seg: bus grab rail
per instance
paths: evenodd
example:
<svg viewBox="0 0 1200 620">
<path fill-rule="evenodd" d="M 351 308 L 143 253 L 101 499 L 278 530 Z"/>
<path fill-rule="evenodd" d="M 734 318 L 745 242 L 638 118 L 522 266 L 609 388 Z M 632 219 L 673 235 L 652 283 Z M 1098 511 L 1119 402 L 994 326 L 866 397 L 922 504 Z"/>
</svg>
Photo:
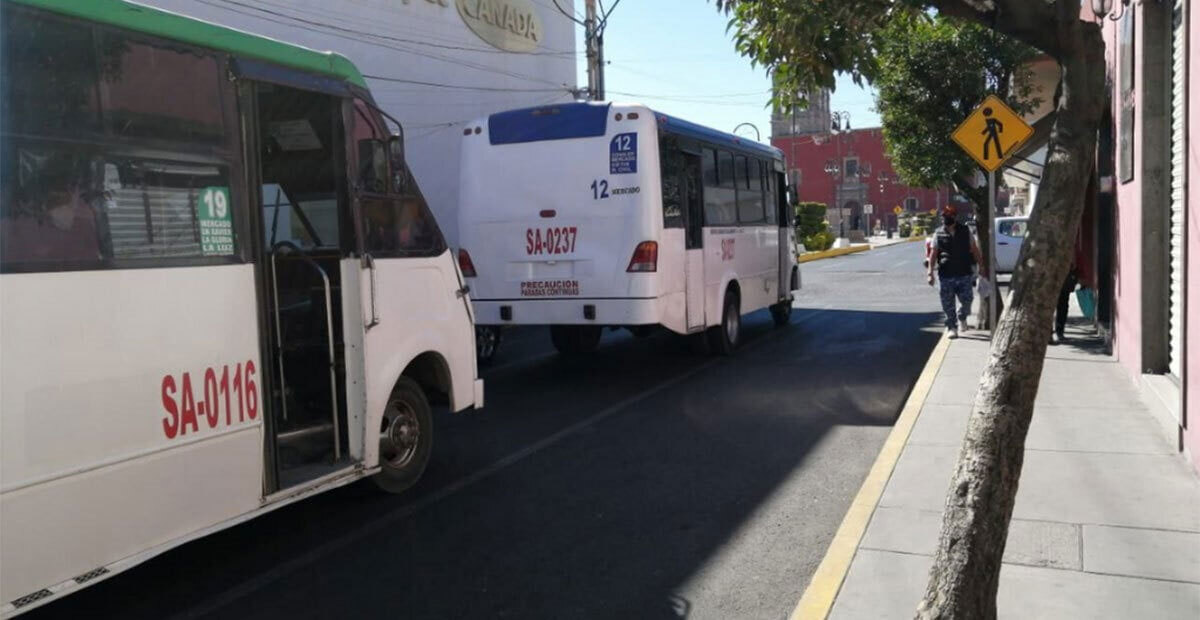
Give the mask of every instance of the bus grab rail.
<svg viewBox="0 0 1200 620">
<path fill-rule="evenodd" d="M 315 261 L 304 253 L 302 249 L 290 241 L 280 241 L 272 246 L 271 257 L 271 272 L 274 301 L 276 340 L 281 389 L 281 401 L 283 416 L 287 420 L 286 380 L 284 374 L 282 336 L 276 259 L 281 248 L 293 251 L 307 264 L 314 268 L 322 278 L 325 302 L 329 369 L 330 379 L 335 461 L 341 461 L 338 397 L 336 378 L 336 357 L 334 340 L 331 283 L 326 271 Z"/>
</svg>

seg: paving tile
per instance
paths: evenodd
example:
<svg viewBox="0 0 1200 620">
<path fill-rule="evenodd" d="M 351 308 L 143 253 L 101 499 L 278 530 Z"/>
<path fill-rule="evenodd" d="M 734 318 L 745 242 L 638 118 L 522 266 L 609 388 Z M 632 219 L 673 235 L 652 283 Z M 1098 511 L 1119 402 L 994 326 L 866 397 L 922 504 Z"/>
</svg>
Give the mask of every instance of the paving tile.
<svg viewBox="0 0 1200 620">
<path fill-rule="evenodd" d="M 1030 451 L 1026 453 L 1025 464 L 1013 516 L 1019 518 L 1200 532 L 1200 481 L 1177 454 L 1126 454 Z"/>
<path fill-rule="evenodd" d="M 1200 616 L 1200 585 L 1095 574 L 1069 570 L 1005 564 L 1002 570 L 997 602 L 999 617 L 1026 620 L 1060 620 L 1068 618 L 1107 619 L 1170 619 L 1193 620 Z M 911 619 L 923 594 L 932 561 L 930 557 L 863 549 L 857 554 L 829 617 L 838 620 L 879 619 Z"/>
<path fill-rule="evenodd" d="M 1200 584 L 1200 533 L 1093 526 L 1083 526 L 1083 542 L 1084 570 L 1095 572 L 1184 581 Z"/>
<path fill-rule="evenodd" d="M 1079 556 L 1080 538 L 1079 527 L 1071 524 L 1014 519 L 1011 523 L 1005 551 L 1005 562 L 1028 565 L 1078 570 L 1083 566 Z M 935 552 L 941 525 L 941 512 L 900 508 L 878 507 L 859 547 L 861 548 L 930 555 Z"/>
<path fill-rule="evenodd" d="M 857 553 L 829 616 L 832 620 L 911 620 L 923 594 L 932 561 L 930 557 L 860 549 Z"/>
<path fill-rule="evenodd" d="M 1027 620 L 1061 620 L 1065 618 L 1084 618 L 1100 620 L 1163 619 L 1194 620 L 1200 616 L 1200 585 L 1113 576 L 1006 564 L 1002 570 L 997 602 L 999 617 Z"/>
<path fill-rule="evenodd" d="M 1014 518 L 1071 523 L 1110 525 L 1200 532 L 1200 482 L 1176 454 L 1129 454 L 1029 451 L 1026 455 L 1014 513 Z M 880 505 L 940 511 L 953 473 L 958 447 L 909 444 L 905 448 L 881 499 Z"/>
<path fill-rule="evenodd" d="M 956 447 L 960 445 L 964 435 L 971 409 L 971 405 L 949 405 L 927 404 L 923 408 L 908 440 L 910 444 L 936 445 Z"/>
<path fill-rule="evenodd" d="M 1088 409 L 1045 406 L 1037 405 L 1035 409 L 1026 443 L 1026 450 L 1052 450 L 1154 454 L 1169 455 L 1177 458 L 1177 451 L 1165 439 L 1148 412 L 1129 409 L 1103 408 Z"/>
</svg>

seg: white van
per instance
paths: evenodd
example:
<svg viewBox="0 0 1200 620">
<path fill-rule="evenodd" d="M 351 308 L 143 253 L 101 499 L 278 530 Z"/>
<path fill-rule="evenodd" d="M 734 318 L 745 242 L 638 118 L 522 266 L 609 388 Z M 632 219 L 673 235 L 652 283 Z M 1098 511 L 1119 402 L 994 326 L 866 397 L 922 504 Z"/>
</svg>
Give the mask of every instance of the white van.
<svg viewBox="0 0 1200 620">
<path fill-rule="evenodd" d="M 996 217 L 996 231 L 994 245 L 997 272 L 1008 273 L 1014 271 L 1023 242 L 1028 232 L 1028 216 Z"/>
<path fill-rule="evenodd" d="M 498 113 L 469 124 L 463 135 L 459 262 L 470 286 L 478 325 L 549 325 L 556 349 L 566 353 L 594 350 L 604 326 L 662 326 L 681 335 L 708 331 L 711 347 L 728 355 L 739 344 L 741 315 L 769 306 L 777 324 L 786 325 L 800 280 L 785 191 L 783 158 L 780 150 L 658 113 L 640 105 L 573 103 Z"/>
</svg>

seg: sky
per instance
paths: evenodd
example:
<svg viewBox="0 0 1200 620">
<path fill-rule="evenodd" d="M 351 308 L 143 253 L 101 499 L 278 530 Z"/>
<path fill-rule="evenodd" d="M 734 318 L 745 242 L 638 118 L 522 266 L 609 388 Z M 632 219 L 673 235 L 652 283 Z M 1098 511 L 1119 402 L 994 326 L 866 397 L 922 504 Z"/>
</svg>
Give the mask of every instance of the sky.
<svg viewBox="0 0 1200 620">
<path fill-rule="evenodd" d="M 727 17 L 718 11 L 710 0 L 621 0 L 611 13 L 604 36 L 605 72 L 607 98 L 612 101 L 644 103 L 657 110 L 721 130 L 730 131 L 743 122 L 753 123 L 760 130 L 763 142 L 770 140 L 770 110 L 765 106 L 769 97 L 770 82 L 764 69 L 752 67 L 750 61 L 736 52 L 731 35 L 726 33 Z M 879 126 L 871 91 L 857 86 L 846 76 L 840 76 L 831 98 L 832 111 L 848 111 L 854 128 Z M 577 48 L 579 52 L 578 79 L 581 86 L 587 85 L 582 26 L 577 31 Z M 584 0 L 576 0 L 576 9 L 582 13 Z M 739 134 L 753 137 L 753 130 L 745 128 Z"/>
</svg>

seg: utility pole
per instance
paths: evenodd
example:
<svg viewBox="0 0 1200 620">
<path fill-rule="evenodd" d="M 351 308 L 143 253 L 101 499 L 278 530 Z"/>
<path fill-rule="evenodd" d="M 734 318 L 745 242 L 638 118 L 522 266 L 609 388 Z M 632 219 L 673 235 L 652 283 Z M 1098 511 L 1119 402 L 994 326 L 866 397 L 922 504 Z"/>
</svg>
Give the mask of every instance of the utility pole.
<svg viewBox="0 0 1200 620">
<path fill-rule="evenodd" d="M 597 101 L 602 99 L 602 70 L 600 44 L 597 34 L 598 28 L 598 22 L 596 8 L 596 0 L 585 0 L 585 18 L 584 22 L 588 80 L 588 96 L 590 100 Z"/>
<path fill-rule="evenodd" d="M 602 101 L 606 98 L 605 90 L 603 40 L 605 28 L 609 17 L 621 0 L 616 0 L 607 9 L 597 0 L 584 0 L 585 14 L 582 22 L 573 11 L 566 10 L 557 0 L 552 0 L 555 8 L 567 18 L 584 27 L 588 80 L 587 92 L 589 100 Z M 596 10 L 598 2 L 600 10 Z"/>
</svg>

